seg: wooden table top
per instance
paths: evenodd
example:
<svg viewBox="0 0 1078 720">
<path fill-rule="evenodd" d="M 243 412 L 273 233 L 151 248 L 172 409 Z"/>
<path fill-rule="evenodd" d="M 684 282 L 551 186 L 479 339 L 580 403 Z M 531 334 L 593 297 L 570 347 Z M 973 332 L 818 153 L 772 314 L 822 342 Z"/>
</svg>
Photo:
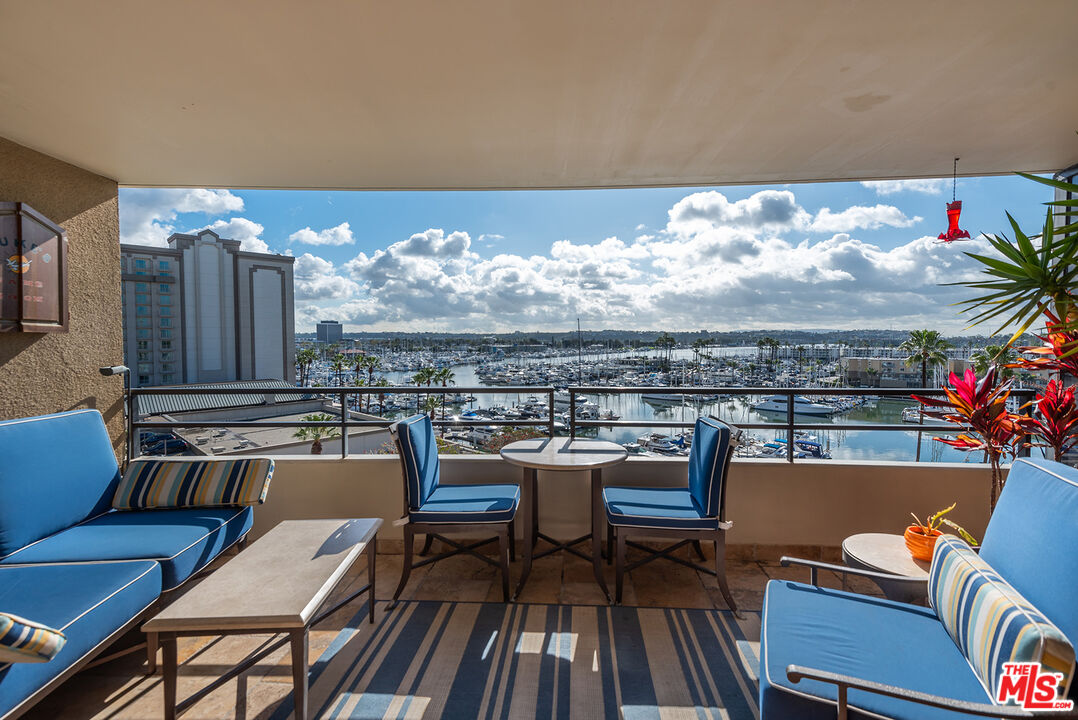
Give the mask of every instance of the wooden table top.
<svg viewBox="0 0 1078 720">
<path fill-rule="evenodd" d="M 302 628 L 312 619 L 318 608 L 375 535 L 382 523 L 380 518 L 362 519 L 292 520 L 283 521 L 143 625 L 144 632 L 179 632 L 195 630 L 220 631 L 267 628 Z"/>
<path fill-rule="evenodd" d="M 885 533 L 864 533 L 851 536 L 843 541 L 842 547 L 843 553 L 865 565 L 884 572 L 915 578 L 927 579 L 930 567 L 930 563 L 914 559 L 909 553 L 902 535 Z"/>
<path fill-rule="evenodd" d="M 560 437 L 554 438 L 539 438 L 519 441 L 506 445 L 500 452 L 502 458 L 511 464 L 534 469 L 561 471 L 603 468 L 619 464 L 627 458 L 628 452 L 621 446 L 610 441 Z"/>
</svg>

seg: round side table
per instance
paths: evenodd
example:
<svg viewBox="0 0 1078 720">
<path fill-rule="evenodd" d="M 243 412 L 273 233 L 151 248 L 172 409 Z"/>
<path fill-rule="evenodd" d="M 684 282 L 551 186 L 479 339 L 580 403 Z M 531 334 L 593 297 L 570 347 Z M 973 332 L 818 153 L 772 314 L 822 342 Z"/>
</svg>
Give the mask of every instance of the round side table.
<svg viewBox="0 0 1078 720">
<path fill-rule="evenodd" d="M 895 582 L 873 579 L 887 598 L 897 601 L 924 605 L 927 599 L 927 585 L 930 563 L 912 558 L 901 535 L 885 533 L 863 533 L 847 537 L 842 544 L 842 554 L 844 563 L 853 568 L 887 573 L 922 580 L 917 583 Z"/>
</svg>

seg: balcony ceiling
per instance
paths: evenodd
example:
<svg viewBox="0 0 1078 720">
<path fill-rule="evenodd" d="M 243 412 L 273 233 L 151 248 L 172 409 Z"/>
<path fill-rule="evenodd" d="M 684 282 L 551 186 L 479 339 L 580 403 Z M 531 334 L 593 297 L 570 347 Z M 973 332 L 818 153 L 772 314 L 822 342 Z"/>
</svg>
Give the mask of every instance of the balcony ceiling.
<svg viewBox="0 0 1078 720">
<path fill-rule="evenodd" d="M 1078 38 L 1073 0 L 905 0 L 901 2 L 758 0 L 455 0 L 359 1 L 188 0 L 177 2 L 54 0 L 0 0 L 4 39 L 0 76 L 0 135 L 129 185 L 378 189 L 547 188 L 755 183 L 948 175 L 955 155 L 965 175 L 1056 169 L 1078 162 Z"/>
</svg>

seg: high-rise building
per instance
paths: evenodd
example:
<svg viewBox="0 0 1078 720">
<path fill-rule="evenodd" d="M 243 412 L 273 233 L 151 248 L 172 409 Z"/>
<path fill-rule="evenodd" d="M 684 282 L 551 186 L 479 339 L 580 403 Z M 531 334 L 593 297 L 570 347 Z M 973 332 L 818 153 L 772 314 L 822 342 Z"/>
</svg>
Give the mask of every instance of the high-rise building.
<svg viewBox="0 0 1078 720">
<path fill-rule="evenodd" d="M 131 370 L 132 387 L 264 379 L 295 380 L 293 257 L 242 251 L 238 241 L 222 238 L 208 229 L 194 235 L 174 234 L 168 238 L 168 248 L 121 244 L 125 362 Z"/>
<path fill-rule="evenodd" d="M 333 320 L 322 320 L 317 323 L 316 328 L 316 338 L 317 342 L 326 343 L 337 343 L 342 341 L 343 337 L 343 326 L 339 321 Z"/>
</svg>

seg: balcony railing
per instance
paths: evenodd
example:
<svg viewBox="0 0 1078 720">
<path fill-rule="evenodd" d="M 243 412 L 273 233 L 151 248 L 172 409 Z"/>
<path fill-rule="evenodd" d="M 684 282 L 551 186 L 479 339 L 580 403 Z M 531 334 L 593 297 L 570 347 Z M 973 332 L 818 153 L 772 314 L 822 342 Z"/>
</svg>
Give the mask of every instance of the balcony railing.
<svg viewBox="0 0 1078 720">
<path fill-rule="evenodd" d="M 543 427 L 550 438 L 556 434 L 556 389 L 549 386 L 422 387 L 408 386 L 379 387 L 363 386 L 335 387 L 230 388 L 180 387 L 152 387 L 130 389 L 127 396 L 128 440 L 128 457 L 136 457 L 136 440 L 143 430 L 169 431 L 187 428 L 291 428 L 322 427 L 339 429 L 342 458 L 349 455 L 348 430 L 356 428 L 389 428 L 394 419 L 361 420 L 352 418 L 348 411 L 350 398 L 364 396 L 417 395 L 481 394 L 546 396 L 546 417 L 515 420 L 505 419 L 434 419 L 435 427 Z M 567 433 L 574 438 L 583 428 L 644 427 L 667 428 L 690 428 L 693 421 L 646 419 L 611 420 L 577 418 L 577 396 L 645 393 L 661 393 L 687 396 L 722 395 L 745 397 L 780 396 L 786 400 L 786 422 L 736 423 L 742 429 L 785 431 L 791 440 L 786 443 L 786 461 L 795 462 L 794 431 L 852 429 L 860 431 L 950 433 L 958 429 L 954 426 L 911 424 L 855 424 L 843 425 L 827 422 L 802 422 L 794 412 L 796 397 L 846 396 L 908 398 L 914 393 L 927 396 L 938 396 L 944 393 L 938 388 L 913 389 L 883 388 L 796 388 L 696 386 L 660 387 L 572 386 L 566 389 L 569 395 Z M 313 396 L 337 401 L 341 409 L 340 418 L 332 421 L 235 420 L 144 420 L 138 410 L 138 398 L 145 396 L 231 395 L 262 397 L 269 395 Z M 1034 389 L 1017 389 L 1011 395 L 1020 403 L 1033 399 Z"/>
</svg>

